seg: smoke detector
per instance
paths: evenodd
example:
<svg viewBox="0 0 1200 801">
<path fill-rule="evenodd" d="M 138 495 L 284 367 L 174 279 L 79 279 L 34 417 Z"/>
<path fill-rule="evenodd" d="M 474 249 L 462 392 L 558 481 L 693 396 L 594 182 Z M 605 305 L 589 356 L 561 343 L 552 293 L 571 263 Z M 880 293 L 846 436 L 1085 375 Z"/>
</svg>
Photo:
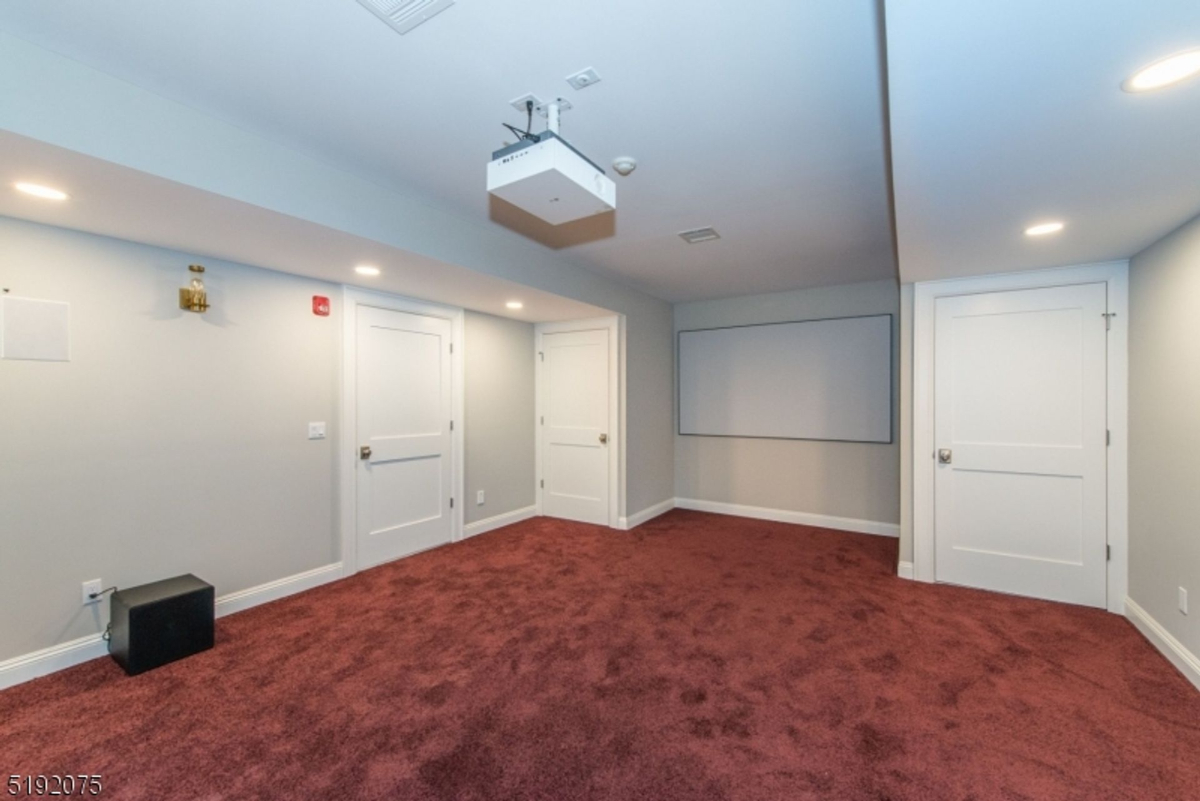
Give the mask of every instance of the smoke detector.
<svg viewBox="0 0 1200 801">
<path fill-rule="evenodd" d="M 435 16 L 454 4 L 455 0 L 357 0 L 360 4 L 399 33 L 403 35 Z"/>
<path fill-rule="evenodd" d="M 629 176 L 637 167 L 637 160 L 631 157 L 617 157 L 612 164 L 613 168 L 620 176 Z"/>
<path fill-rule="evenodd" d="M 713 227 L 706 227 L 680 232 L 679 235 L 682 239 L 689 244 L 696 244 L 716 240 L 721 237 Z"/>
<path fill-rule="evenodd" d="M 594 68 L 589 67 L 566 77 L 567 82 L 576 90 L 581 90 L 597 83 L 601 80 L 599 75 Z"/>
</svg>

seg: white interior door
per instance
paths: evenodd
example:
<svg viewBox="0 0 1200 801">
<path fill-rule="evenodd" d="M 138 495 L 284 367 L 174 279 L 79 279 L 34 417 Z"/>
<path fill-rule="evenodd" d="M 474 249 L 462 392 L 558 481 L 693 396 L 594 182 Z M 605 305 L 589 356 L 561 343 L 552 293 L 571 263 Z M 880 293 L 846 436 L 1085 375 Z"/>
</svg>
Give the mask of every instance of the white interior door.
<svg viewBox="0 0 1200 801">
<path fill-rule="evenodd" d="M 937 298 L 935 328 L 935 504 L 936 580 L 1005 592 L 1100 607 L 1106 604 L 1107 521 L 1106 431 L 1107 285 L 1100 283 Z"/>
<path fill-rule="evenodd" d="M 609 453 L 610 389 L 610 363 L 609 330 L 594 330 L 541 334 L 542 359 L 540 381 L 542 420 L 542 511 L 543 515 L 605 525 L 609 525 L 610 473 Z"/>
<path fill-rule="evenodd" d="M 357 428 L 360 458 L 357 464 L 357 542 L 359 567 L 365 568 L 450 542 L 453 534 L 452 495 L 452 381 L 451 358 L 452 324 L 450 320 L 359 305 L 356 324 Z"/>
</svg>

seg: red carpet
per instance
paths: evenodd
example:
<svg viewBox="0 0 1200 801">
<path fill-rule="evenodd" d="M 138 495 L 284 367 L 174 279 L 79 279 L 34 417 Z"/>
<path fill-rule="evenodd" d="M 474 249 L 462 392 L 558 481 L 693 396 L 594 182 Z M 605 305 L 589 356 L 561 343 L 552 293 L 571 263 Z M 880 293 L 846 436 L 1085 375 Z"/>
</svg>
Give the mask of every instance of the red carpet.
<svg viewBox="0 0 1200 801">
<path fill-rule="evenodd" d="M 628 534 L 548 520 L 530 521 L 221 620 L 215 650 L 132 679 L 103 659 L 0 693 L 0 770 L 4 773 L 102 773 L 108 799 L 510 799 L 514 801 L 798 799 L 1173 801 L 1200 798 L 1200 695 L 1121 618 L 1097 611 L 895 579 L 895 540 L 676 510 Z"/>
</svg>

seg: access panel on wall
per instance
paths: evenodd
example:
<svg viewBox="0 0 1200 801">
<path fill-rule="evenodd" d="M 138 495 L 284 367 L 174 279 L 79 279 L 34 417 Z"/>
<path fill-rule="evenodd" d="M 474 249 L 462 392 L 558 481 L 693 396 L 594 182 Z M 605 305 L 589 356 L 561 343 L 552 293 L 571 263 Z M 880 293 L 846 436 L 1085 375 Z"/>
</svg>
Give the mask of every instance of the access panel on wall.
<svg viewBox="0 0 1200 801">
<path fill-rule="evenodd" d="M 679 434 L 686 435 L 826 440 L 880 443 L 892 442 L 892 395 L 893 379 L 892 314 L 681 331 L 678 337 L 678 376 Z"/>
</svg>

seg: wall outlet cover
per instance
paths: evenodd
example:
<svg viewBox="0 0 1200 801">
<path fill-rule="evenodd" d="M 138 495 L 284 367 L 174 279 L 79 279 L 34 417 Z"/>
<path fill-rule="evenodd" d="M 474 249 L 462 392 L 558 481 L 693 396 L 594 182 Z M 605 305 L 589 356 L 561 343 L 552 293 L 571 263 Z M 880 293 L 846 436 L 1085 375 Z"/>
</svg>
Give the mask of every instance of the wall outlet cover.
<svg viewBox="0 0 1200 801">
<path fill-rule="evenodd" d="M 480 489 L 477 493 L 477 505 L 485 505 L 485 491 Z"/>
<path fill-rule="evenodd" d="M 1179 611 L 1186 616 L 1188 613 L 1188 593 L 1187 589 L 1183 587 L 1178 587 L 1178 601 Z"/>
<path fill-rule="evenodd" d="M 308 425 L 308 440 L 320 440 L 325 438 L 326 434 L 326 424 L 323 422 L 310 422 Z"/>
<path fill-rule="evenodd" d="M 84 581 L 81 586 L 81 605 L 86 606 L 98 603 L 103 598 L 99 594 L 103 588 L 102 579 L 94 579 L 92 580 Z M 95 593 L 97 597 L 90 597 Z"/>
</svg>

